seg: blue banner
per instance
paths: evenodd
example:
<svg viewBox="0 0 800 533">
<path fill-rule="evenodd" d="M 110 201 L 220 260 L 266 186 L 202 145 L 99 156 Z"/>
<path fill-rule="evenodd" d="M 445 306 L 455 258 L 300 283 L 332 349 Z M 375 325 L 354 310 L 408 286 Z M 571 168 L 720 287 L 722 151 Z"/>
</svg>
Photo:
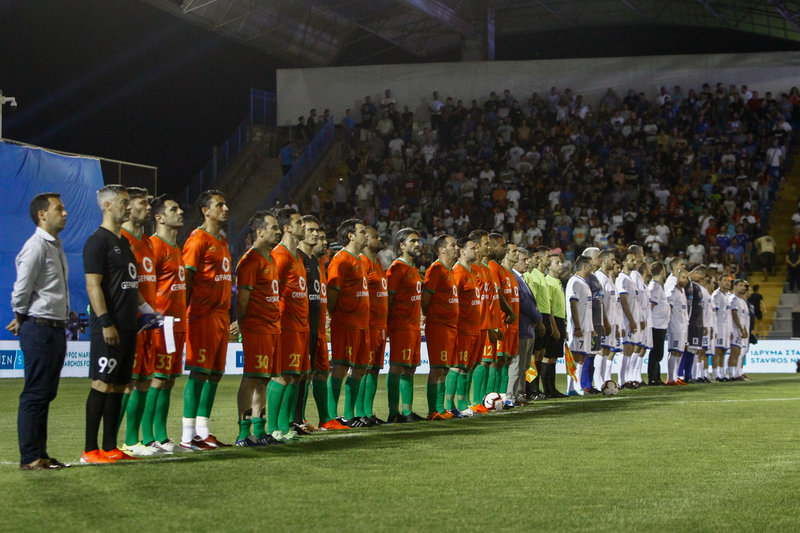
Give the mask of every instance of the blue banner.
<svg viewBox="0 0 800 533">
<path fill-rule="evenodd" d="M 15 258 L 25 242 L 36 230 L 29 213 L 29 204 L 35 195 L 45 192 L 56 192 L 60 194 L 68 214 L 66 227 L 60 234 L 69 265 L 70 308 L 78 313 L 87 311 L 88 299 L 85 284 L 82 256 L 83 244 L 101 222 L 101 213 L 96 201 L 96 191 L 104 186 L 99 160 L 54 154 L 41 149 L 26 147 L 0 142 L 0 198 L 6 198 L 5 207 L 0 212 L 0 274 L 0 293 L 5 304 L 0 307 L 0 339 L 10 339 L 15 338 L 3 328 L 14 318 L 9 303 L 16 275 Z"/>
</svg>

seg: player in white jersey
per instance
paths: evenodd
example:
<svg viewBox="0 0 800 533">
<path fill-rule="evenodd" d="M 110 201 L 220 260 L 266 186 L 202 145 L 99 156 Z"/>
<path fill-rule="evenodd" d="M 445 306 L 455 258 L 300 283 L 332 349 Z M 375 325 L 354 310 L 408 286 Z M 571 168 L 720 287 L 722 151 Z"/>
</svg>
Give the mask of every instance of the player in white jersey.
<svg viewBox="0 0 800 533">
<path fill-rule="evenodd" d="M 749 326 L 749 312 L 746 303 L 743 298 L 746 291 L 745 280 L 735 280 L 733 288 L 733 292 L 729 294 L 729 298 L 731 306 L 731 316 L 733 324 L 732 331 L 730 354 L 726 371 L 726 377 L 730 380 L 738 380 L 738 362 L 743 344 L 743 339 L 748 335 L 746 323 Z"/>
<path fill-rule="evenodd" d="M 638 387 L 628 377 L 628 372 L 631 367 L 631 356 L 638 345 L 639 330 L 638 307 L 638 289 L 631 276 L 631 272 L 636 269 L 637 259 L 635 254 L 628 252 L 622 264 L 622 270 L 617 277 L 615 283 L 623 311 L 623 328 L 625 332 L 623 336 L 623 355 L 618 375 L 618 380 L 621 388 L 634 388 Z"/>
<path fill-rule="evenodd" d="M 732 326 L 731 321 L 730 303 L 726 294 L 730 288 L 730 277 L 722 273 L 718 279 L 718 287 L 712 294 L 712 304 L 715 310 L 716 316 L 716 323 L 714 341 L 714 354 L 712 358 L 712 366 L 713 376 L 715 381 L 727 381 L 724 375 L 724 364 L 725 356 L 730 347 L 730 338 Z"/>
<path fill-rule="evenodd" d="M 652 336 L 650 330 L 650 325 L 647 319 L 650 308 L 649 296 L 647 292 L 647 284 L 644 279 L 642 269 L 646 268 L 644 251 L 640 245 L 630 245 L 627 252 L 636 255 L 636 268 L 631 271 L 630 275 L 636 287 L 636 295 L 635 312 L 638 322 L 639 329 L 637 337 L 637 343 L 633 353 L 628 379 L 637 386 L 642 385 L 641 374 L 641 368 L 645 352 L 652 347 Z"/>
<path fill-rule="evenodd" d="M 667 340 L 669 353 L 668 366 L 668 379 L 665 385 L 685 385 L 684 381 L 678 380 L 678 368 L 681 357 L 687 346 L 689 319 L 687 301 L 684 288 L 688 282 L 688 271 L 679 269 L 675 274 L 676 278 L 676 283 L 666 295 L 670 306 L 670 318 L 667 329 Z"/>
<path fill-rule="evenodd" d="M 752 333 L 752 327 L 754 324 L 753 315 L 754 317 L 754 307 L 750 302 L 750 296 L 753 294 L 749 283 L 745 280 L 745 292 L 742 298 L 746 304 L 747 314 L 742 325 L 747 329 L 747 333 L 743 339 L 741 351 L 737 367 L 737 378 L 741 380 L 747 380 L 747 376 L 743 372 L 743 366 L 746 356 L 749 351 L 750 341 L 750 337 Z"/>
<path fill-rule="evenodd" d="M 706 269 L 701 281 L 698 281 L 701 291 L 702 297 L 703 313 L 704 333 L 701 344 L 702 352 L 698 357 L 695 375 L 698 380 L 705 383 L 710 383 L 708 368 L 709 364 L 708 357 L 709 351 L 713 351 L 713 343 L 716 320 L 713 303 L 709 289 L 711 279 Z"/>
<path fill-rule="evenodd" d="M 616 288 L 612 277 L 614 266 L 617 262 L 612 250 L 604 250 L 599 254 L 600 268 L 594 273 L 603 288 L 603 305 L 610 328 L 610 332 L 600 338 L 600 347 L 601 351 L 599 360 L 596 360 L 594 382 L 600 386 L 607 380 L 607 369 L 610 373 L 611 363 L 613 359 L 620 328 L 619 324 L 620 318 L 617 312 L 618 306 Z"/>
<path fill-rule="evenodd" d="M 653 342 L 648 364 L 648 385 L 663 385 L 661 378 L 660 364 L 664 354 L 664 347 L 670 315 L 669 304 L 663 286 L 666 276 L 666 270 L 662 262 L 656 262 L 650 265 L 652 278 L 648 286 L 652 308 L 651 318 Z"/>
<path fill-rule="evenodd" d="M 567 337 L 568 345 L 576 364 L 575 375 L 579 378 L 576 380 L 568 374 L 567 387 L 567 396 L 583 396 L 583 391 L 579 381 L 585 359 L 591 351 L 591 340 L 593 324 L 592 315 L 592 296 L 591 289 L 586 279 L 591 272 L 591 258 L 584 256 L 580 256 L 575 260 L 576 274 L 569 279 L 566 287 L 565 296 L 567 303 L 566 309 Z"/>
</svg>

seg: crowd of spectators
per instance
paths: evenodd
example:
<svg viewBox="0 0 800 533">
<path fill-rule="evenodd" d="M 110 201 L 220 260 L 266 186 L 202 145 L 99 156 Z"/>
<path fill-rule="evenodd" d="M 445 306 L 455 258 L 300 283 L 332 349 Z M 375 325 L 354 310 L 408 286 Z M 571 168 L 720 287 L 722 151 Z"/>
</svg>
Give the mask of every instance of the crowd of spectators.
<svg viewBox="0 0 800 533">
<path fill-rule="evenodd" d="M 793 129 L 800 125 L 800 93 L 797 89 L 775 96 L 742 86 L 718 84 L 684 91 L 678 86 L 662 89 L 653 97 L 631 89 L 622 97 L 610 88 L 594 107 L 568 88 L 518 98 L 508 90 L 468 101 L 433 92 L 429 104 L 429 117 L 417 117 L 387 89 L 379 103 L 366 96 L 356 118 L 349 109 L 341 123 L 347 154 L 333 184 L 314 193 L 306 203 L 307 211 L 320 216 L 329 229 L 352 214 L 364 219 L 388 239 L 399 227 L 416 227 L 426 244 L 443 231 L 459 237 L 478 227 L 503 233 L 508 240 L 533 249 L 541 245 L 560 250 L 568 262 L 588 246 L 623 248 L 636 241 L 644 246 L 655 259 L 684 254 L 689 264 L 707 263 L 740 278 L 756 269 L 761 252 L 754 243 L 768 232 L 768 215 L 788 163 Z"/>
</svg>

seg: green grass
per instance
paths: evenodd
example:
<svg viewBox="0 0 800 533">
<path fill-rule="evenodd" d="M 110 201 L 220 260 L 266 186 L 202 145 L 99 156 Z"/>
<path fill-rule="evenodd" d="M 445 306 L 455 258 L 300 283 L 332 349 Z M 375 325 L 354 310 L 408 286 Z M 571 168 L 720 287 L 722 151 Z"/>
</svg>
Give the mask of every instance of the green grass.
<svg viewBox="0 0 800 533">
<path fill-rule="evenodd" d="M 615 398 L 575 398 L 553 401 L 473 419 L 399 425 L 315 435 L 289 445 L 264 449 L 231 449 L 104 466 L 77 467 L 57 472 L 21 472 L 17 467 L 16 412 L 21 380 L 0 379 L 0 473 L 2 530 L 139 531 L 259 531 L 312 529 L 316 531 L 596 531 L 600 530 L 717 531 L 796 531 L 796 498 L 800 491 L 799 378 L 793 375 L 754 375 L 752 382 L 624 391 Z M 64 379 L 50 413 L 50 454 L 62 460 L 77 462 L 82 447 L 87 379 Z M 220 439 L 231 441 L 236 431 L 235 398 L 239 377 L 226 377 L 220 387 L 211 426 Z M 182 382 L 178 385 L 172 409 L 171 437 L 179 437 Z M 424 376 L 416 381 L 416 409 L 424 412 Z M 385 387 L 382 382 L 376 402 L 379 416 L 385 416 Z"/>
</svg>

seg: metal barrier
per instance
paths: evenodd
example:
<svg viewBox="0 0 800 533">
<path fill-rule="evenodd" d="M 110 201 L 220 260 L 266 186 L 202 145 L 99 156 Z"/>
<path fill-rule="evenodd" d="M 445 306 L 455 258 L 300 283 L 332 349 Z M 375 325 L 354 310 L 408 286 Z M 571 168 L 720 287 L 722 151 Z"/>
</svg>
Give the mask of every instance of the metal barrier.
<svg viewBox="0 0 800 533">
<path fill-rule="evenodd" d="M 258 206 L 257 210 L 264 210 L 272 207 L 276 200 L 287 201 L 290 196 L 307 183 L 313 171 L 335 141 L 335 124 L 332 116 L 325 122 L 309 144 L 303 151 L 287 174 L 283 176 L 279 183 Z M 239 232 L 234 239 L 229 241 L 232 255 L 237 256 L 241 255 L 244 251 L 247 229 L 246 225 Z"/>
<path fill-rule="evenodd" d="M 276 93 L 254 89 L 250 89 L 250 112 L 226 141 L 213 149 L 212 157 L 196 175 L 191 179 L 182 192 L 177 195 L 176 200 L 185 206 L 190 204 L 205 190 L 215 188 L 217 176 L 225 171 L 250 140 L 252 136 L 252 126 L 257 125 L 276 126 Z"/>
</svg>

